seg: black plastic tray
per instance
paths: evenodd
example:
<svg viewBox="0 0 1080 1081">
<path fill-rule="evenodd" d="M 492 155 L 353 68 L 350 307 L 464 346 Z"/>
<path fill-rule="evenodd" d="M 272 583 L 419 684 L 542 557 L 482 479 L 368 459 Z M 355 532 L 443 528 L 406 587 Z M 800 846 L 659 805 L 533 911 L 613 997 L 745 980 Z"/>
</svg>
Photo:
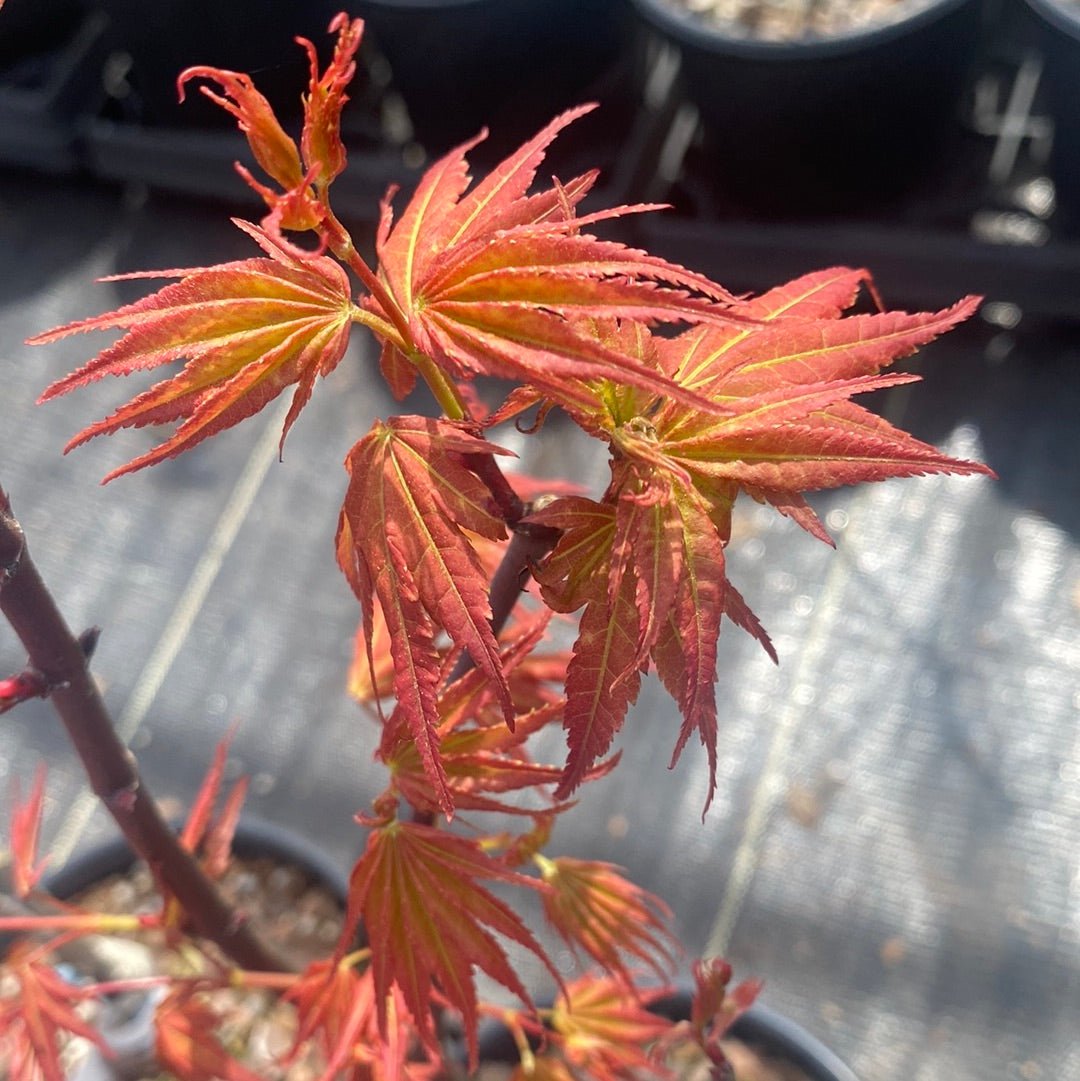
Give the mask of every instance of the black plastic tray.
<svg viewBox="0 0 1080 1081">
<path fill-rule="evenodd" d="M 668 213 L 626 219 L 621 227 L 624 238 L 716 277 L 735 290 L 755 291 L 823 264 L 854 263 L 871 267 L 889 305 L 932 306 L 964 293 L 977 292 L 1005 306 L 1009 320 L 1080 320 L 1080 238 L 1057 230 L 1046 197 L 1038 207 L 1024 193 L 1049 190 L 1041 164 L 1053 127 L 1036 92 L 1038 60 L 1005 38 L 987 43 L 950 156 L 927 188 L 871 211 L 828 219 L 752 220 L 714 190 L 706 155 L 697 151 L 693 112 L 682 100 L 673 57 L 653 49 L 649 61 L 652 80 L 648 94 L 639 91 L 640 58 L 628 56 L 603 80 L 604 122 L 584 121 L 586 137 L 568 134 L 568 150 L 551 155 L 552 168 L 561 175 L 600 163 L 605 173 L 603 196 L 609 203 L 647 199 L 672 203 Z M 234 131 L 147 127 L 102 97 L 100 70 L 110 62 L 101 18 L 92 15 L 51 59 L 52 66 L 36 87 L 22 88 L 0 79 L 0 162 L 55 172 L 83 173 L 102 181 L 132 183 L 259 208 L 232 168 L 234 160 L 251 161 L 245 141 Z M 350 167 L 335 183 L 335 208 L 356 228 L 375 219 L 379 200 L 392 183 L 408 189 L 423 169 L 424 148 L 399 137 L 393 95 L 381 95 L 376 77 L 346 112 Z"/>
</svg>

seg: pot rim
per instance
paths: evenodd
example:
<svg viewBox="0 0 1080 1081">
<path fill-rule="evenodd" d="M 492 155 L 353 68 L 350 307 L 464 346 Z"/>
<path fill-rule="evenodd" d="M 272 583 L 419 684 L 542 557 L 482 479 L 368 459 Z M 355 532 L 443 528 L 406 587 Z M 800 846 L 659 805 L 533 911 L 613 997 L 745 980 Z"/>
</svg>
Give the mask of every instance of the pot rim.
<svg viewBox="0 0 1080 1081">
<path fill-rule="evenodd" d="M 718 55 L 770 62 L 779 62 L 797 59 L 824 59 L 845 55 L 903 38 L 963 7 L 971 4 L 973 0 L 935 0 L 897 21 L 826 38 L 815 38 L 796 41 L 764 41 L 728 35 L 667 0 L 629 0 L 639 13 L 656 28 L 661 29 L 681 42 Z"/>
<path fill-rule="evenodd" d="M 294 864 L 331 890 L 344 903 L 348 888 L 348 873 L 312 841 L 291 829 L 253 815 L 241 815 L 234 837 L 233 850 L 236 855 L 247 858 L 266 856 Z M 109 875 L 123 873 L 135 864 L 138 858 L 121 834 L 102 840 L 76 852 L 64 865 L 46 874 L 42 886 L 62 900 L 81 892 Z M 179 833 L 181 823 L 172 823 Z"/>
<path fill-rule="evenodd" d="M 731 1037 L 750 1046 L 764 1046 L 804 1072 L 810 1081 L 859 1081 L 856 1074 L 826 1045 L 789 1017 L 757 1001 L 734 1021 L 729 1031 Z M 479 1040 L 481 1061 L 517 1062 L 518 1049 L 507 1028 L 496 1019 L 488 1018 L 481 1022 Z M 675 1021 L 689 1019 L 692 995 L 690 982 L 678 979 L 670 993 L 665 993 L 648 1008 Z M 551 999 L 539 999 L 541 1005 L 550 1004 Z M 464 1062 L 464 1048 L 460 1055 Z"/>
<path fill-rule="evenodd" d="M 1056 29 L 1080 43 L 1080 6 L 1072 5 L 1067 7 L 1058 0 L 1027 0 L 1028 7 L 1042 19 Z"/>
<path fill-rule="evenodd" d="M 490 4 L 493 0 L 365 0 L 358 6 L 370 9 L 377 8 L 403 13 L 447 10 L 474 7 Z"/>
<path fill-rule="evenodd" d="M 764 1043 L 777 1048 L 814 1081 L 859 1081 L 850 1067 L 825 1044 L 787 1016 L 763 1004 L 756 1003 L 733 1023 L 730 1033 L 734 1038 L 749 1044 Z"/>
</svg>

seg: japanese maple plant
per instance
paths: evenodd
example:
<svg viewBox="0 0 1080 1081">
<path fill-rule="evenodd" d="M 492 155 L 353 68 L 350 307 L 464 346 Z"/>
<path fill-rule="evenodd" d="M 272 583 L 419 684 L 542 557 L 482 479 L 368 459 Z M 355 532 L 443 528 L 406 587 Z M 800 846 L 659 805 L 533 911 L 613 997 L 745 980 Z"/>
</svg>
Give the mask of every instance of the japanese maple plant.
<svg viewBox="0 0 1080 1081">
<path fill-rule="evenodd" d="M 269 207 L 261 223 L 234 221 L 259 250 L 239 262 L 125 275 L 172 280 L 141 301 L 38 335 L 35 345 L 91 330 L 123 330 L 116 342 L 43 393 L 44 401 L 92 382 L 185 360 L 183 368 L 77 435 L 69 446 L 124 428 L 174 423 L 173 434 L 105 479 L 154 465 L 247 418 L 295 384 L 281 440 L 359 326 L 381 343 L 380 372 L 398 401 L 424 383 L 435 403 L 431 413 L 380 419 L 348 452 L 335 555 L 363 617 L 351 689 L 380 719 L 374 757 L 386 766 L 387 787 L 357 821 L 367 840 L 351 875 L 343 929 L 334 952 L 295 972 L 219 894 L 214 881 L 225 869 L 243 787 L 221 800 L 224 743 L 181 834 L 168 828 L 114 732 L 87 671 L 90 640 L 69 634 L 36 573 L 8 500 L 0 495 L 0 604 L 31 655 L 26 670 L 0 683 L 0 710 L 36 695 L 50 695 L 96 790 L 153 873 L 162 903 L 152 914 L 108 915 L 51 899 L 41 887 L 36 844 L 43 799 L 42 775 L 10 819 L 12 877 L 24 910 L 0 919 L 0 930 L 17 935 L 0 977 L 0 1042 L 10 1078 L 59 1080 L 65 1045 L 74 1037 L 101 1042 L 85 1004 L 121 990 L 160 988 L 155 1045 L 160 1066 L 189 1081 L 258 1076 L 219 1034 L 220 988 L 270 988 L 293 1008 L 295 1041 L 274 1068 L 285 1076 L 298 1055 L 315 1056 L 323 1078 L 423 1078 L 455 1069 L 442 1035 L 453 1020 L 476 1067 L 481 1019 L 498 1017 L 517 1038 L 522 1078 L 628 1077 L 645 1068 L 663 1073 L 675 1045 L 692 1044 L 723 1074 L 722 1032 L 757 992 L 753 982 L 729 990 L 730 968 L 718 958 L 696 962 L 693 1014 L 678 1024 L 652 1009 L 679 961 L 665 906 L 608 864 L 545 854 L 553 828 L 582 787 L 617 768 L 613 745 L 646 673 L 654 668 L 683 718 L 670 734 L 673 762 L 696 735 L 708 760 L 711 799 L 717 765 L 716 650 L 723 617 L 752 634 L 775 659 L 768 636 L 725 573 L 733 507 L 741 493 L 830 542 L 803 493 L 862 481 L 931 473 L 986 473 L 985 466 L 950 458 L 854 403 L 853 396 L 915 379 L 883 370 L 972 314 L 974 296 L 938 312 L 845 314 L 871 280 L 863 269 L 829 268 L 744 299 L 695 272 L 593 233 L 605 220 L 660 209 L 643 204 L 578 213 L 598 173 L 533 185 L 549 143 L 593 106 L 568 110 L 476 183 L 465 158 L 484 133 L 432 164 L 403 206 L 391 190 L 381 206 L 372 267 L 332 209 L 332 186 L 347 164 L 338 125 L 363 25 L 340 14 L 330 26 L 337 45 L 325 71 L 305 39 L 312 71 L 298 146 L 246 74 L 196 66 L 179 76 L 180 96 L 193 83 L 236 118 L 264 178 L 236 167 Z M 556 407 L 607 450 L 611 480 L 603 493 L 544 486 L 506 472 L 496 429 L 510 422 L 537 436 Z M 53 959 L 85 935 L 157 936 L 185 962 L 148 977 L 79 982 L 59 978 Z M 514 890 L 538 893 L 547 922 L 583 962 L 577 977 L 562 976 L 512 901 Z M 507 942 L 536 956 L 550 973 L 554 1006 L 537 1008 L 503 948 Z M 565 731 L 565 761 L 537 761 L 534 736 L 559 724 Z M 548 622 L 580 613 L 572 653 L 552 647 Z M 473 387 L 477 375 L 511 384 L 490 410 Z M 478 971 L 511 994 L 493 1003 L 478 991 Z"/>
</svg>

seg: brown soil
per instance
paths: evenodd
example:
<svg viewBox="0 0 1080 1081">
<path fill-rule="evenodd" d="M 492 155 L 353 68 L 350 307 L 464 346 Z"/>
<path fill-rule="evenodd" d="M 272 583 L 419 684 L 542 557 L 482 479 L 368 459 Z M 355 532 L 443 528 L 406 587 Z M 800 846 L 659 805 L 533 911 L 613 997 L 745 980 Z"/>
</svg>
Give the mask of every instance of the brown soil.
<svg viewBox="0 0 1080 1081">
<path fill-rule="evenodd" d="M 707 24 L 730 36 L 772 42 L 811 40 L 841 36 L 894 23 L 931 4 L 932 0 L 668 0 L 671 5 L 692 12 Z"/>
<path fill-rule="evenodd" d="M 270 860 L 236 858 L 221 883 L 222 892 L 273 943 L 299 967 L 331 952 L 341 929 L 342 914 L 335 896 L 297 869 Z M 308 1081 L 319 1076 L 317 1065 L 301 1056 L 286 1074 L 272 1064 L 275 1057 L 292 1046 L 295 1032 L 294 1012 L 275 995 L 263 991 L 221 990 L 208 996 L 226 1019 L 217 1035 L 246 1065 L 268 1081 Z M 158 904 L 151 875 L 143 865 L 126 874 L 112 877 L 75 899 L 79 905 L 96 912 L 155 912 Z M 143 939 L 151 954 L 148 967 L 158 972 L 191 974 L 191 958 L 181 957 L 166 948 L 160 935 L 148 935 Z M 172 1081 L 174 1075 L 158 1072 L 143 1075 L 138 1081 Z"/>
</svg>

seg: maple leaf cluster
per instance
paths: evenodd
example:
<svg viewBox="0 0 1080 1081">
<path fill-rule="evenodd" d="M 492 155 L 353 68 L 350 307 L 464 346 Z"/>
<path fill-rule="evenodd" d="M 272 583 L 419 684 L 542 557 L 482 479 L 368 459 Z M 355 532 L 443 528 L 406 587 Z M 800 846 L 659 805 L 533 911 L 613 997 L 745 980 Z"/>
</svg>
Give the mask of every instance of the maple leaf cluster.
<svg viewBox="0 0 1080 1081">
<path fill-rule="evenodd" d="M 392 190 L 382 203 L 370 267 L 331 208 L 331 186 L 347 163 L 338 125 L 363 25 L 340 14 L 329 27 L 338 36 L 331 63 L 321 73 L 314 45 L 299 38 L 312 66 L 299 145 L 246 74 L 196 66 L 180 75 L 236 117 L 265 181 L 237 167 L 268 208 L 261 223 L 236 222 L 263 254 L 219 265 L 121 276 L 174 279 L 139 302 L 38 335 L 36 345 L 88 330 L 122 330 L 119 340 L 41 395 L 50 399 L 99 379 L 184 363 L 182 368 L 74 437 L 68 447 L 129 427 L 176 425 L 158 446 L 109 474 L 106 481 L 174 456 L 252 415 L 293 386 L 282 442 L 315 387 L 342 362 L 355 324 L 377 338 L 382 376 L 398 401 L 424 383 L 438 411 L 380 419 L 348 452 L 335 555 L 362 612 L 349 688 L 379 721 L 376 756 L 388 769 L 388 786 L 360 820 L 368 839 L 352 873 L 343 930 L 336 953 L 285 979 L 300 1035 L 322 1048 L 327 1078 L 431 1077 L 440 1057 L 439 1020 L 449 1010 L 461 1017 L 472 1063 L 482 1016 L 499 1016 L 517 1034 L 529 1076 L 629 1077 L 658 1060 L 676 1032 L 636 985 L 645 973 L 664 982 L 678 958 L 664 905 L 607 864 L 542 853 L 576 789 L 615 768 L 612 750 L 646 673 L 655 671 L 680 710 L 671 763 L 695 732 L 706 750 L 712 800 L 720 742 L 715 689 L 718 639 L 724 617 L 751 634 L 777 659 L 767 634 L 726 573 L 733 507 L 740 495 L 770 506 L 827 542 L 805 493 L 863 481 L 932 473 L 988 473 L 983 465 L 951 459 L 853 402 L 856 395 L 914 380 L 886 369 L 972 314 L 974 296 L 936 313 L 850 312 L 870 276 L 842 266 L 809 274 L 754 298 L 739 298 L 702 275 L 593 232 L 604 221 L 660 208 L 644 204 L 581 212 L 597 171 L 536 188 L 537 173 L 555 136 L 593 107 L 570 109 L 474 184 L 466 156 L 485 133 L 434 162 L 398 212 Z M 497 463 L 509 455 L 488 434 L 527 410 L 536 410 L 535 432 L 557 407 L 608 451 L 611 483 L 599 494 L 508 477 Z M 215 1025 L 200 985 L 174 985 L 159 1010 L 158 1056 L 182 1077 L 247 1076 L 218 1043 L 194 1038 Z M 57 1031 L 84 1034 L 69 1001 L 30 953 L 9 960 L 28 1006 L 0 1005 L 28 1035 L 21 1052 L 50 1078 Z M 694 1018 L 676 1031 L 719 1065 L 719 1036 L 757 992 L 752 984 L 727 994 L 730 970 L 715 962 L 698 967 Z M 221 748 L 181 839 L 213 877 L 223 870 L 244 789 L 236 788 L 211 826 L 226 754 Z M 595 972 L 567 983 L 506 893 L 517 888 L 538 897 L 549 927 Z M 548 1050 L 532 1054 L 540 1017 L 503 947 L 507 941 L 539 958 L 561 992 L 547 1019 Z M 33 813 L 14 819 L 21 889 L 37 882 Z M 504 1011 L 478 997 L 476 969 L 523 1000 L 522 1011 Z M 538 762 L 535 737 L 556 725 L 566 730 L 566 761 Z M 580 612 L 571 652 L 546 646 L 548 623 Z M 504 403 L 490 412 L 473 387 L 478 375 L 509 383 Z M 184 913 L 166 894 L 158 924 L 171 935 L 184 933 Z M 492 812 L 522 828 L 482 827 L 477 817 Z M 446 828 L 454 814 L 471 816 L 468 833 Z M 2 690 L 12 702 L 34 691 L 14 684 Z M 220 978 L 243 987 L 246 975 L 232 970 Z M 307 249 L 286 233 L 315 237 Z"/>
</svg>

